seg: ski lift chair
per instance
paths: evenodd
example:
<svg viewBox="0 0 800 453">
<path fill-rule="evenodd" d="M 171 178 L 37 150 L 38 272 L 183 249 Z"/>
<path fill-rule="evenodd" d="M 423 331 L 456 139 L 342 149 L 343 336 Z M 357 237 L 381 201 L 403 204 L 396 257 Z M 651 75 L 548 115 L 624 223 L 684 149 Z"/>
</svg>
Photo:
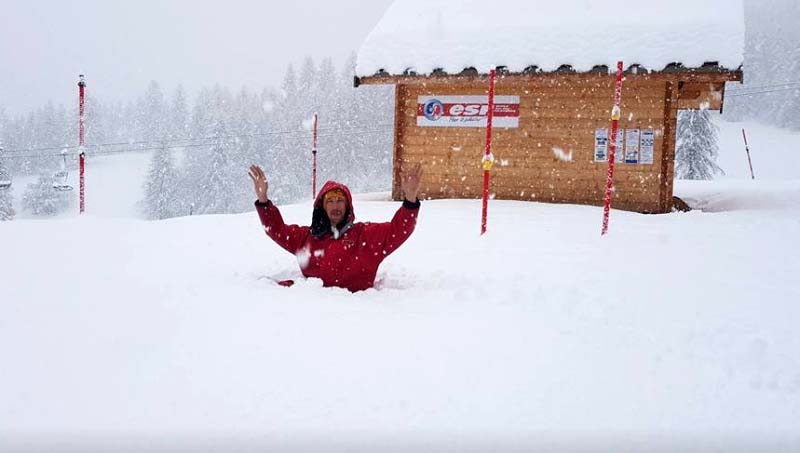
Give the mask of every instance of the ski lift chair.
<svg viewBox="0 0 800 453">
<path fill-rule="evenodd" d="M 60 171 L 54 173 L 53 189 L 60 191 L 69 191 L 74 190 L 72 186 L 68 184 L 68 174 L 66 162 L 66 150 L 62 150 L 61 154 L 63 158 L 62 167 Z"/>
<path fill-rule="evenodd" d="M 58 191 L 69 191 L 74 190 L 72 186 L 68 184 L 68 171 L 59 171 L 54 174 L 53 188 Z"/>
</svg>

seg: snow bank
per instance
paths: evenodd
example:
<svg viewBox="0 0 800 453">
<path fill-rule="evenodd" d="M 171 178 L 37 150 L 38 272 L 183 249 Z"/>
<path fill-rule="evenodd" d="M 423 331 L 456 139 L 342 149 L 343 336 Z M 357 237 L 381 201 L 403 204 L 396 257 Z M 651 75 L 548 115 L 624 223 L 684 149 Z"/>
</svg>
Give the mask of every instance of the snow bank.
<svg viewBox="0 0 800 453">
<path fill-rule="evenodd" d="M 296 260 L 265 238 L 255 214 L 191 217 L 154 222 L 90 216 L 49 221 L 22 220 L 0 223 L 2 298 L 0 305 L 0 352 L 3 384 L 0 388 L 0 450 L 149 451 L 180 448 L 237 451 L 312 449 L 373 451 L 391 446 L 398 450 L 565 449 L 638 446 L 643 450 L 751 450 L 768 446 L 798 449 L 797 417 L 800 406 L 800 339 L 798 335 L 800 250 L 792 245 L 800 232 L 797 204 L 782 209 L 650 216 L 614 211 L 610 236 L 600 239 L 601 208 L 493 200 L 487 236 L 479 237 L 479 200 L 442 200 L 423 203 L 418 232 L 382 265 L 378 289 L 353 294 L 304 280 L 288 290 L 270 281 L 297 273 Z M 388 220 L 398 202 L 358 200 L 361 220 Z M 288 222 L 305 223 L 310 217 L 310 203 L 282 207 Z"/>
<path fill-rule="evenodd" d="M 700 2 L 692 0 L 650 1 L 622 0 L 611 3 L 581 0 L 552 1 L 538 0 L 500 0 L 492 2 L 469 0 L 454 2 L 446 0 L 396 0 L 366 39 L 358 53 L 356 76 L 370 76 L 382 69 L 391 74 L 400 74 L 408 69 L 427 75 L 438 67 L 455 74 L 467 67 L 474 67 L 483 74 L 494 65 L 506 66 L 511 72 L 519 72 L 530 66 L 538 66 L 541 70 L 552 71 L 567 63 L 579 71 L 587 71 L 597 64 L 614 68 L 619 59 L 628 65 L 638 63 L 649 69 L 661 70 L 671 62 L 680 62 L 689 67 L 700 67 L 704 62 L 715 61 L 729 69 L 737 69 L 743 62 L 744 36 L 744 12 L 741 0 L 709 0 Z"/>
<path fill-rule="evenodd" d="M 187 217 L 155 222 L 137 221 L 134 206 L 146 160 L 141 154 L 92 160 L 89 187 L 105 188 L 89 198 L 90 214 L 49 220 L 18 219 L 0 224 L 0 451 L 309 451 L 486 451 L 490 450 L 723 451 L 800 451 L 800 336 L 797 332 L 800 261 L 800 182 L 791 167 L 800 135 L 746 123 L 758 181 L 743 178 L 744 152 L 738 144 L 742 124 L 721 123 L 720 163 L 729 176 L 710 182 L 676 181 L 675 192 L 702 209 L 659 216 L 613 211 L 609 236 L 600 239 L 601 208 L 494 200 L 490 205 L 489 234 L 479 237 L 480 201 L 446 200 L 424 202 L 417 232 L 380 268 L 378 288 L 355 294 L 302 280 L 292 288 L 279 287 L 271 280 L 298 277 L 296 258 L 266 239 L 255 214 Z M 360 220 L 387 220 L 398 206 L 385 192 L 356 195 Z M 311 202 L 281 207 L 287 222 L 308 223 Z"/>
</svg>

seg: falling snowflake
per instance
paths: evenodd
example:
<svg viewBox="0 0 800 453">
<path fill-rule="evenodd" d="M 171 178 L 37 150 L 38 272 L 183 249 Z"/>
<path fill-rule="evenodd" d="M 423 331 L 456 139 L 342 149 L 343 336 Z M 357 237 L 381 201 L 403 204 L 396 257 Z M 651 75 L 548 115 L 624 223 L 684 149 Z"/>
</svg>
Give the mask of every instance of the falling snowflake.
<svg viewBox="0 0 800 453">
<path fill-rule="evenodd" d="M 569 151 L 569 153 L 565 152 L 562 148 L 556 147 L 555 147 L 551 149 L 553 153 L 556 158 L 562 161 L 569 162 L 573 161 L 572 156 L 572 151 Z"/>
</svg>

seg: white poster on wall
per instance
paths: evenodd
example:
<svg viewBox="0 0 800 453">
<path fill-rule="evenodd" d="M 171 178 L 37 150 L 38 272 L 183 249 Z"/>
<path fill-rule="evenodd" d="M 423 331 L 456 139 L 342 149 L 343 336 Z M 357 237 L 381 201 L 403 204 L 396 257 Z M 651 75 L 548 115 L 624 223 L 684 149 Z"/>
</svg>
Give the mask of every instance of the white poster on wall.
<svg viewBox="0 0 800 453">
<path fill-rule="evenodd" d="M 639 164 L 653 164 L 654 160 L 655 131 L 652 129 L 646 129 L 641 131 L 641 154 Z"/>
<path fill-rule="evenodd" d="M 608 129 L 600 128 L 595 130 L 594 158 L 594 162 L 604 162 L 608 160 Z"/>
<path fill-rule="evenodd" d="M 631 164 L 635 164 L 639 162 L 640 139 L 640 129 L 628 129 L 626 132 L 626 137 L 625 144 L 626 142 L 625 155 L 625 163 Z"/>
<path fill-rule="evenodd" d="M 624 143 L 625 129 L 619 128 L 617 134 L 615 144 L 616 142 L 615 151 L 615 163 L 624 163 Z"/>
<path fill-rule="evenodd" d="M 430 127 L 486 127 L 488 115 L 488 96 L 418 96 L 417 126 Z M 519 127 L 520 103 L 519 96 L 494 96 L 493 127 L 506 128 L 515 128 Z"/>
</svg>

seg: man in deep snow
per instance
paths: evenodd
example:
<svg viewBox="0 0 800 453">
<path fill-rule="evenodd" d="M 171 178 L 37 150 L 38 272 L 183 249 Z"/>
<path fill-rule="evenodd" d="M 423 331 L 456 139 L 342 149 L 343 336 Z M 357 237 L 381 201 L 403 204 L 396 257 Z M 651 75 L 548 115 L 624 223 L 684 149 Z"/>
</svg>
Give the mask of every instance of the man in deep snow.
<svg viewBox="0 0 800 453">
<path fill-rule="evenodd" d="M 408 239 L 414 230 L 420 205 L 417 195 L 422 173 L 421 164 L 417 164 L 409 171 L 404 173 L 401 179 L 401 185 L 405 199 L 389 223 L 354 223 L 355 215 L 350 191 L 345 185 L 332 181 L 327 181 L 317 195 L 314 205 L 311 226 L 285 225 L 279 210 L 268 198 L 268 181 L 263 171 L 258 165 L 251 165 L 249 172 L 257 196 L 256 209 L 267 235 L 284 249 L 296 255 L 304 276 L 320 278 L 326 287 L 332 286 L 343 287 L 353 292 L 367 289 L 373 286 L 378 267 L 382 261 Z"/>
</svg>

